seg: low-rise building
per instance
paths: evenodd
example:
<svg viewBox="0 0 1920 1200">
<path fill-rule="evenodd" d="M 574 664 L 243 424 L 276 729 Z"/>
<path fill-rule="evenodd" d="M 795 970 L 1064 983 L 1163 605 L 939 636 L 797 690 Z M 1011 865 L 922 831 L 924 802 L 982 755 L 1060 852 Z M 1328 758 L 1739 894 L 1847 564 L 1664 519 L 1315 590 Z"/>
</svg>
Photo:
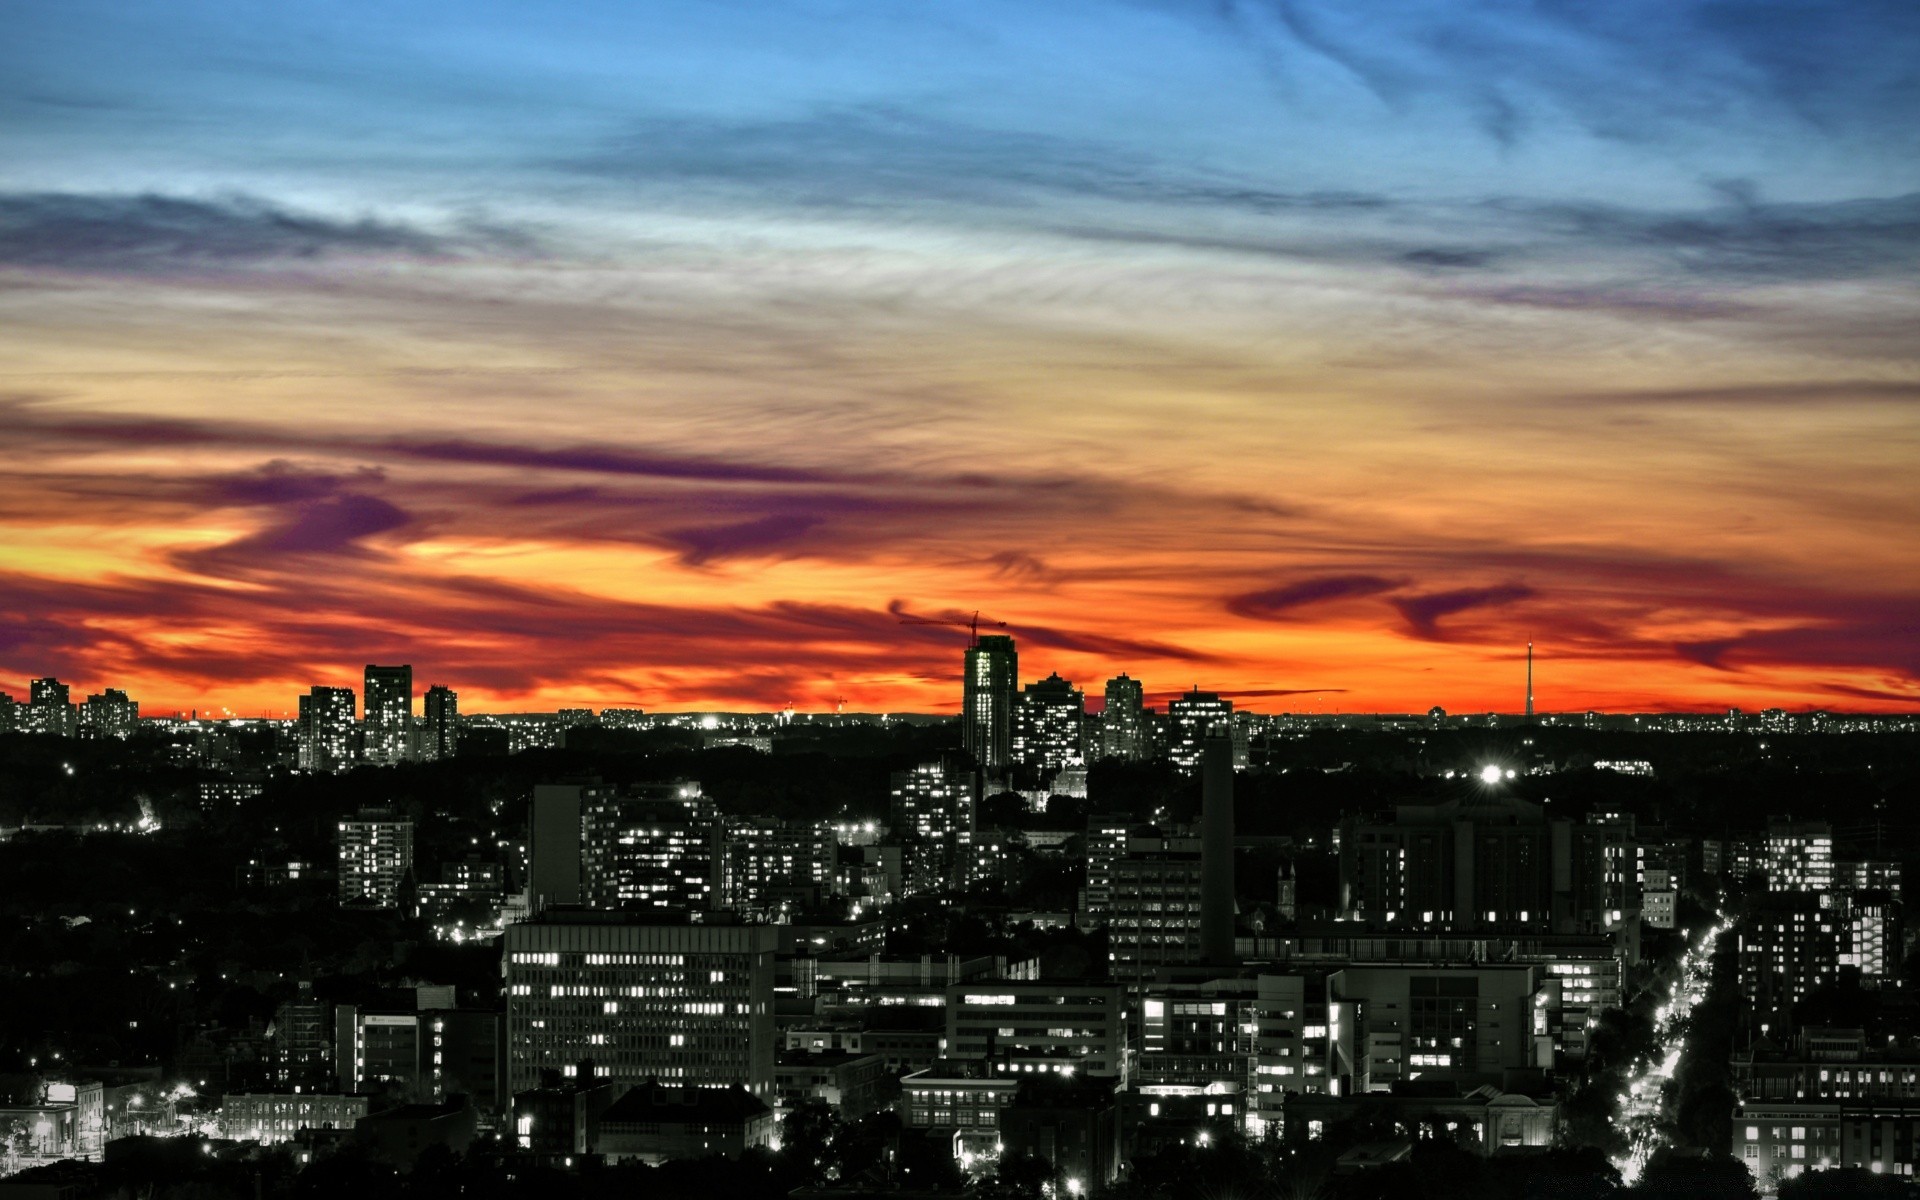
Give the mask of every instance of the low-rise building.
<svg viewBox="0 0 1920 1200">
<path fill-rule="evenodd" d="M 775 1115 L 767 1105 L 738 1085 L 725 1088 L 644 1084 L 625 1093 L 601 1114 L 597 1150 L 608 1162 L 639 1161 L 656 1164 L 672 1159 L 696 1159 L 719 1155 L 735 1159 L 750 1149 L 772 1145 L 778 1131 Z"/>
</svg>

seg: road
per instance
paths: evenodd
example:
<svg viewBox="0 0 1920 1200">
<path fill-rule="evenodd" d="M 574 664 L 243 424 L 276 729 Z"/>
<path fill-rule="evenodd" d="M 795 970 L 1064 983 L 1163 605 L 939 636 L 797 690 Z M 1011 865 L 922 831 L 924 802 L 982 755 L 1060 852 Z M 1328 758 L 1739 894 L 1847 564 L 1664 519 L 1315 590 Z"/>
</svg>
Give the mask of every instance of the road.
<svg viewBox="0 0 1920 1200">
<path fill-rule="evenodd" d="M 1677 981 L 1669 998 L 1656 1010 L 1654 1027 L 1655 1049 L 1653 1055 L 1637 1062 L 1625 1085 L 1618 1119 L 1629 1137 L 1629 1151 L 1613 1161 L 1627 1186 L 1634 1186 L 1654 1152 L 1667 1140 L 1660 1126 L 1663 1113 L 1663 1087 L 1675 1074 L 1686 1050 L 1684 1038 L 1685 1019 L 1708 992 L 1712 976 L 1712 955 L 1719 940 L 1732 926 L 1723 916 L 1684 953 Z"/>
</svg>

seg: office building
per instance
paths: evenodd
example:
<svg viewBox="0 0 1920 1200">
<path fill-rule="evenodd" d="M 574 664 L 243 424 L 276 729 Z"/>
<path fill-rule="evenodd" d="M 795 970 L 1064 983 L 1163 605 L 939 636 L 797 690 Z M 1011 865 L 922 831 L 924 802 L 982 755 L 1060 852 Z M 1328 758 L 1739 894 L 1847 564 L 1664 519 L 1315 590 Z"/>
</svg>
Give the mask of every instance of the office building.
<svg viewBox="0 0 1920 1200">
<path fill-rule="evenodd" d="M 1101 757 L 1135 762 L 1149 756 L 1150 742 L 1142 683 L 1123 674 L 1107 681 L 1104 694 L 1104 708 L 1101 720 Z"/>
<path fill-rule="evenodd" d="M 137 731 L 139 720 L 139 706 L 123 690 L 108 688 L 99 693 L 89 695 L 79 711 L 79 723 L 81 728 L 96 737 L 107 737 L 124 740 Z"/>
<path fill-rule="evenodd" d="M 1840 1167 L 1910 1179 L 1920 1164 L 1920 1098 L 1877 1097 L 1847 1100 L 1748 1101 L 1735 1108 L 1729 1152 L 1752 1172 L 1757 1183 L 1766 1188 L 1810 1170 Z"/>
<path fill-rule="evenodd" d="M 1476 965 L 1403 964 L 1347 967 L 1328 975 L 1329 1077 L 1336 1095 L 1389 1091 L 1403 1080 L 1447 1081 L 1469 1087 L 1500 1082 L 1505 1071 L 1554 1065 L 1547 1005 L 1536 1002 L 1540 979 L 1537 967 L 1522 964 Z"/>
<path fill-rule="evenodd" d="M 458 694 L 444 685 L 433 685 L 425 692 L 419 742 L 419 757 L 426 761 L 445 761 L 456 757 L 459 738 Z"/>
<path fill-rule="evenodd" d="M 365 667 L 363 694 L 363 754 L 367 762 L 379 765 L 391 765 L 406 761 L 410 756 L 413 718 L 411 665 L 379 666 L 370 664 Z"/>
<path fill-rule="evenodd" d="M 334 1069 L 332 1015 L 330 1005 L 313 997 L 310 982 L 301 981 L 296 998 L 278 1004 L 268 1030 L 271 1078 L 278 1087 L 289 1090 L 298 1088 L 309 1092 L 324 1089 L 331 1080 Z"/>
<path fill-rule="evenodd" d="M 337 823 L 339 904 L 389 908 L 398 906 L 402 882 L 410 876 L 413 863 L 413 821 L 386 810 L 362 810 L 355 818 Z"/>
<path fill-rule="evenodd" d="M 1087 885 L 1084 898 L 1084 911 L 1103 921 L 1111 910 L 1114 864 L 1126 854 L 1135 824 L 1127 814 L 1093 814 L 1088 817 L 1085 839 L 1087 868 Z"/>
<path fill-rule="evenodd" d="M 355 719 L 356 697 L 350 689 L 315 686 L 298 701 L 297 764 L 302 770 L 332 773 L 349 769 L 359 757 L 360 730 Z"/>
<path fill-rule="evenodd" d="M 775 1061 L 773 994 L 779 928 L 765 925 L 671 923 L 666 915 L 552 910 L 530 921 L 507 926 L 503 942 L 509 1086 L 516 1093 L 538 1084 L 543 1070 L 567 1072 L 589 1057 L 615 1082 L 637 1085 L 652 1080 L 705 1087 L 739 1084 L 760 1099 L 772 1096 Z"/>
<path fill-rule="evenodd" d="M 29 731 L 51 736 L 76 737 L 78 732 L 78 715 L 70 697 L 70 688 L 56 678 L 47 677 L 31 680 L 27 720 Z"/>
<path fill-rule="evenodd" d="M 1168 704 L 1168 718 L 1170 737 L 1169 758 L 1180 769 L 1190 773 L 1198 770 L 1204 741 L 1215 729 L 1223 727 L 1232 730 L 1233 703 L 1217 695 L 1194 688 Z"/>
<path fill-rule="evenodd" d="M 1111 970 L 1115 979 L 1133 983 L 1151 980 L 1161 968 L 1202 961 L 1203 840 L 1189 837 L 1168 837 L 1152 833 L 1128 838 L 1126 853 L 1112 862 L 1108 875 L 1107 921 Z"/>
<path fill-rule="evenodd" d="M 1083 694 L 1056 673 L 1024 687 L 1014 708 L 1013 761 L 1048 778 L 1065 768 L 1082 766 L 1085 761 L 1085 706 Z"/>
<path fill-rule="evenodd" d="M 1123 989 L 1112 985 L 996 980 L 950 985 L 946 991 L 946 1056 L 951 1059 L 987 1060 L 995 1069 L 1013 1076 L 1036 1073 L 1077 1074 L 1125 1079 L 1127 1071 L 1126 1009 Z"/>
<path fill-rule="evenodd" d="M 964 663 L 963 706 L 961 718 L 962 744 L 984 771 L 996 774 L 1005 770 L 1013 761 L 1013 713 L 1018 675 L 1018 657 L 1013 638 L 1003 635 L 983 635 L 966 651 Z"/>
</svg>

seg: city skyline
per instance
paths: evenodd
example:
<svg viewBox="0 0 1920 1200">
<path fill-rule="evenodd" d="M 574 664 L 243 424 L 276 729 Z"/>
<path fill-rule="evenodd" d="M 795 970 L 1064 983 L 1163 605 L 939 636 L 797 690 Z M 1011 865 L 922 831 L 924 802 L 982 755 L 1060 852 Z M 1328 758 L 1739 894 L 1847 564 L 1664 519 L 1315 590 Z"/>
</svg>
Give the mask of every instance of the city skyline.
<svg viewBox="0 0 1920 1200">
<path fill-rule="evenodd" d="M 812 6 L 577 6 L 559 22 L 417 4 L 366 18 L 332 10 L 18 8 L 0 62 L 0 285 L 10 362 L 0 382 L 0 673 L 122 685 L 160 708 L 261 707 L 371 661 L 415 661 L 489 709 L 601 703 L 932 710 L 954 680 L 950 633 L 897 620 L 981 611 L 1007 623 L 1042 674 L 1196 679 L 1248 699 L 1300 691 L 1353 710 L 1507 707 L 1521 645 L 1542 644 L 1542 704 L 1563 709 L 1920 707 L 1914 345 L 1919 32 L 1905 8 L 1873 3 L 1840 22 L 1794 6 L 1625 4 L 1602 11 L 1413 2 L 1363 21 L 1336 5 L 1117 3 L 1049 11 L 989 3 L 962 14 L 828 12 Z"/>
</svg>

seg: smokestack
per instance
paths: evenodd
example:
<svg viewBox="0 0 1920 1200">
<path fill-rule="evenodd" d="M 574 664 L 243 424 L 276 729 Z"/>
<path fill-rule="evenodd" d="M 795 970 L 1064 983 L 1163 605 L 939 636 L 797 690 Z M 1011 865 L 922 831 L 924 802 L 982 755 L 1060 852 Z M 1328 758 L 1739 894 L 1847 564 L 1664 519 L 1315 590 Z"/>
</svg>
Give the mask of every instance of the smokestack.
<svg viewBox="0 0 1920 1200">
<path fill-rule="evenodd" d="M 1223 965 L 1234 963 L 1234 868 L 1233 855 L 1234 823 L 1233 802 L 1234 780 L 1232 739 L 1227 729 L 1209 731 L 1202 744 L 1201 944 L 1202 960 L 1208 964 Z"/>
</svg>

